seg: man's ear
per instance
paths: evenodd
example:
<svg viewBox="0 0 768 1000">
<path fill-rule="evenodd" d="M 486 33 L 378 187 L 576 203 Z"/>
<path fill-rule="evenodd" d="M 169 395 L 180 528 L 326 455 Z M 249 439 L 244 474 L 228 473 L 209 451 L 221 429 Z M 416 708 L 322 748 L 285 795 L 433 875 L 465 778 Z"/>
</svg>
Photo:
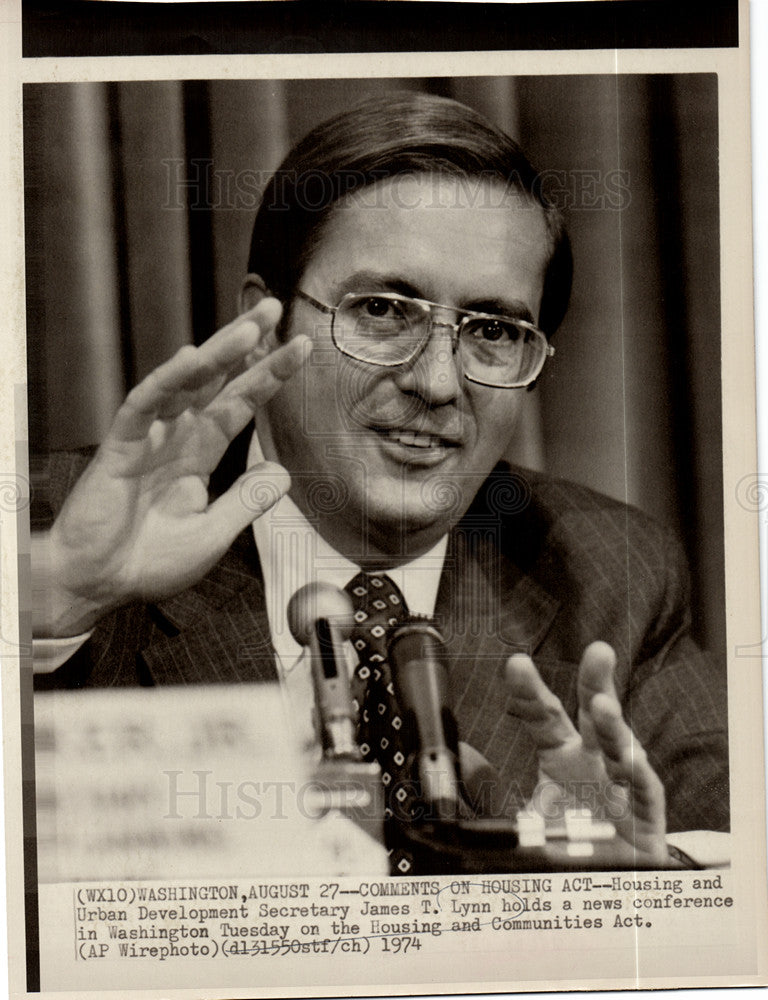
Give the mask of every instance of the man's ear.
<svg viewBox="0 0 768 1000">
<path fill-rule="evenodd" d="M 270 293 L 263 279 L 257 274 L 250 273 L 245 277 L 238 296 L 238 316 L 256 307 L 263 298 L 267 297 Z"/>
</svg>

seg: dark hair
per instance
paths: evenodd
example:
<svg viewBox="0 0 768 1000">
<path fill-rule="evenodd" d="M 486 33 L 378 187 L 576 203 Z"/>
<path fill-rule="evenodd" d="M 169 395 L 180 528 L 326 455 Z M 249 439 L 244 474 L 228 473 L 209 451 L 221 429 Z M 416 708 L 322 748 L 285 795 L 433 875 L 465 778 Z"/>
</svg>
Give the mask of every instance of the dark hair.
<svg viewBox="0 0 768 1000">
<path fill-rule="evenodd" d="M 290 151 L 266 187 L 254 225 L 249 258 L 249 271 L 260 275 L 273 295 L 286 302 L 291 299 L 333 205 L 346 194 L 400 174 L 439 171 L 499 181 L 522 192 L 544 210 L 552 250 L 545 277 L 539 324 L 546 335 L 552 335 L 564 316 L 570 295 L 572 264 L 570 245 L 559 210 L 543 197 L 537 173 L 516 143 L 475 111 L 455 101 L 422 93 L 398 93 L 365 101 L 316 127 Z"/>
</svg>

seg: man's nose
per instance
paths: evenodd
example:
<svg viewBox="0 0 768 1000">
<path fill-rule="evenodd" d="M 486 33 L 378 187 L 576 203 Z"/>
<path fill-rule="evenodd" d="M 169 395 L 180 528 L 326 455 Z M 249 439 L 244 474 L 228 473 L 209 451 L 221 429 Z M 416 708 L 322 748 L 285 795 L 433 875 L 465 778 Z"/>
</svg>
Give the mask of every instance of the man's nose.
<svg viewBox="0 0 768 1000">
<path fill-rule="evenodd" d="M 426 345 L 417 357 L 398 373 L 397 384 L 402 391 L 418 394 L 431 405 L 435 406 L 449 403 L 461 394 L 463 378 L 459 368 L 459 356 L 455 350 L 456 342 L 456 331 L 452 324 L 434 322 Z"/>
</svg>

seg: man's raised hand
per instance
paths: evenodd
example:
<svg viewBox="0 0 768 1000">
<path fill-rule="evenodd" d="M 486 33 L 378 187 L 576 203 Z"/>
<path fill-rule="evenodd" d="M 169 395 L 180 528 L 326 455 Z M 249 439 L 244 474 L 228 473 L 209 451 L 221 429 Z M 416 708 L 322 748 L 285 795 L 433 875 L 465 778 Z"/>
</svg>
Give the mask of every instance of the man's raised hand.
<svg viewBox="0 0 768 1000">
<path fill-rule="evenodd" d="M 215 564 L 242 529 L 276 502 L 290 487 L 289 474 L 278 464 L 265 462 L 247 471 L 226 493 L 209 506 L 207 482 L 230 442 L 278 388 L 302 366 L 312 348 L 309 339 L 302 336 L 275 348 L 273 330 L 280 317 L 280 304 L 267 298 L 198 347 L 184 347 L 132 390 L 119 410 L 107 436 L 65 504 L 44 543 L 37 570 L 45 576 L 46 607 L 39 614 L 38 634 L 72 635 L 90 628 L 107 610 L 136 599 L 154 599 L 174 593 L 196 582 Z"/>
<path fill-rule="evenodd" d="M 506 665 L 506 679 L 510 695 L 509 711 L 523 722 L 537 749 L 539 758 L 539 781 L 531 806 L 548 818 L 566 808 L 587 806 L 594 809 L 598 820 L 610 820 L 617 830 L 617 863 L 663 865 L 667 860 L 665 802 L 663 785 L 651 766 L 643 749 L 624 720 L 613 682 L 616 655 L 606 643 L 594 642 L 585 651 L 579 668 L 578 687 L 578 726 L 574 726 L 556 696 L 547 688 L 530 657 L 521 654 L 510 657 Z"/>
</svg>

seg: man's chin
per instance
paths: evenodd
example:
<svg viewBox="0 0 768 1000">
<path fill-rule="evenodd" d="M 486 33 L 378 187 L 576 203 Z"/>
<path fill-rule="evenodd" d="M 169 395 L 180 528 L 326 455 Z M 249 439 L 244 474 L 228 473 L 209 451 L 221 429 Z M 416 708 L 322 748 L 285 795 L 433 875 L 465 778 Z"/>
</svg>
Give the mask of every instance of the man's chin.
<svg viewBox="0 0 768 1000">
<path fill-rule="evenodd" d="M 367 526 L 370 540 L 381 550 L 395 554 L 414 557 L 433 545 L 461 518 L 466 505 L 460 493 L 447 482 L 431 485 L 425 497 L 419 497 L 420 503 L 406 504 L 395 509 L 387 507 L 381 508 L 373 505 L 368 509 Z"/>
</svg>

